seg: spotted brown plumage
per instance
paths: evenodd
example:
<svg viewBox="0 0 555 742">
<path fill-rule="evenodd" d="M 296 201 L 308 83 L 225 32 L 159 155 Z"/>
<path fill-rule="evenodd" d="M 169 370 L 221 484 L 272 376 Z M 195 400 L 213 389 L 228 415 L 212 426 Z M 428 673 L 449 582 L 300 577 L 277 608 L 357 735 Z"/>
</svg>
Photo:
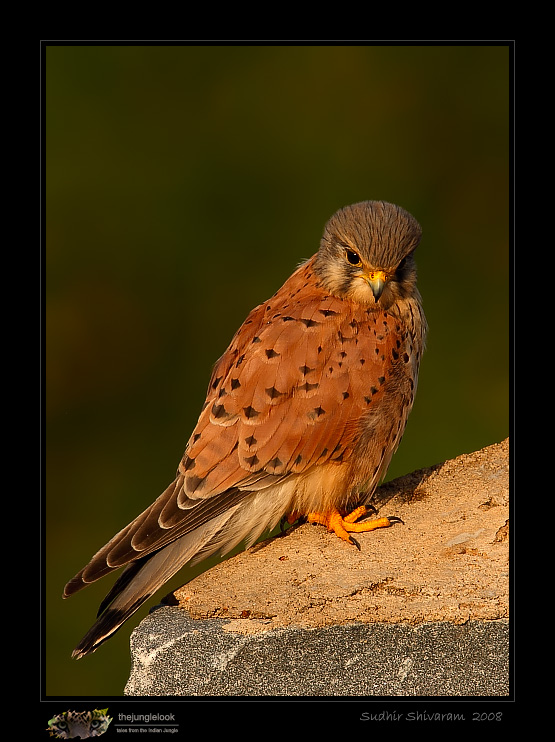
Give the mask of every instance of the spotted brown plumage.
<svg viewBox="0 0 555 742">
<path fill-rule="evenodd" d="M 273 296 L 250 313 L 213 369 L 205 402 L 173 482 L 154 503 L 103 547 L 65 587 L 66 597 L 117 568 L 127 565 L 100 607 L 98 620 L 73 653 L 78 657 L 93 651 L 182 566 L 217 552 L 225 553 L 242 541 L 248 545 L 283 518 L 302 515 L 329 528 L 346 541 L 357 544 L 351 533 L 391 525 L 392 518 L 357 522 L 363 510 L 347 515 L 364 495 L 369 497 L 383 476 L 400 441 L 413 401 L 427 326 L 417 288 L 413 253 L 420 240 L 420 226 L 409 213 L 389 203 L 366 201 L 340 210 L 327 222 L 318 253 L 301 265 Z"/>
</svg>

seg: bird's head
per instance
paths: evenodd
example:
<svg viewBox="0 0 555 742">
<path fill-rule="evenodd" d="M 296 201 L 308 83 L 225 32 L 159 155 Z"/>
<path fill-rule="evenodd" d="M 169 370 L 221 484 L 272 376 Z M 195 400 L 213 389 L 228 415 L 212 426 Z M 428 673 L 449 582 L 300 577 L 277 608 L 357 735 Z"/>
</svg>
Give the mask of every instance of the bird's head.
<svg viewBox="0 0 555 742">
<path fill-rule="evenodd" d="M 326 225 L 314 266 L 316 274 L 324 287 L 334 295 L 364 304 L 380 303 L 381 308 L 386 308 L 398 299 L 411 295 L 416 289 L 416 268 L 412 253 L 420 241 L 421 229 L 418 223 L 408 212 L 397 206 L 381 201 L 364 201 L 341 209 L 332 216 Z"/>
</svg>

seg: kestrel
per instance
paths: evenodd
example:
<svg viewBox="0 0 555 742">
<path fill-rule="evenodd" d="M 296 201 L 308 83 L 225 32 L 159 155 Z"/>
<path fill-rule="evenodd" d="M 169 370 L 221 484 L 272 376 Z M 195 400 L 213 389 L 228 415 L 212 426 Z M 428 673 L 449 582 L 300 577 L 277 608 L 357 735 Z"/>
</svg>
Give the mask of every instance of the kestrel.
<svg viewBox="0 0 555 742">
<path fill-rule="evenodd" d="M 306 516 L 310 522 L 322 524 L 346 541 L 359 546 L 350 534 L 388 526 L 398 518 L 358 521 L 368 511 L 358 503 L 369 498 L 384 475 L 403 434 L 413 402 L 426 331 L 413 254 L 422 234 L 418 222 L 402 208 L 382 201 L 366 201 L 340 209 L 326 224 L 318 252 L 302 264 L 270 299 L 252 310 L 213 369 L 205 403 L 172 483 L 143 513 L 113 537 L 65 587 L 64 598 L 116 569 L 127 565 L 100 606 L 97 621 L 72 653 L 79 658 L 95 650 L 157 590 L 185 564 L 201 560 L 217 552 L 224 554 L 243 541 L 247 547 L 282 520 Z"/>
</svg>

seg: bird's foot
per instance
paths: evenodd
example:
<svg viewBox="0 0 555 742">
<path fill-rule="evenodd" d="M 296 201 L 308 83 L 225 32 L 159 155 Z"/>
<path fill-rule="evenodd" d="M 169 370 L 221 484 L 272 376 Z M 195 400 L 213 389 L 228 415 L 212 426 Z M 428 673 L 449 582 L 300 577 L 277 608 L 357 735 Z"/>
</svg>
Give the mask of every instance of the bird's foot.
<svg viewBox="0 0 555 742">
<path fill-rule="evenodd" d="M 306 516 L 304 516 L 299 512 L 295 512 L 289 514 L 282 517 L 280 521 L 280 531 L 282 536 L 289 530 L 286 526 L 286 524 L 290 526 L 298 521 L 298 525 L 306 521 Z"/>
<path fill-rule="evenodd" d="M 379 518 L 362 522 L 357 522 L 361 518 L 368 515 L 369 509 L 364 506 L 360 506 L 347 515 L 342 516 L 340 512 L 336 510 L 330 513 L 325 514 L 314 512 L 308 514 L 308 522 L 320 524 L 326 526 L 329 532 L 333 532 L 339 537 L 345 541 L 354 545 L 360 550 L 360 543 L 350 534 L 354 532 L 366 532 L 381 528 L 388 527 L 396 523 L 404 523 L 401 519 L 395 516 Z"/>
</svg>

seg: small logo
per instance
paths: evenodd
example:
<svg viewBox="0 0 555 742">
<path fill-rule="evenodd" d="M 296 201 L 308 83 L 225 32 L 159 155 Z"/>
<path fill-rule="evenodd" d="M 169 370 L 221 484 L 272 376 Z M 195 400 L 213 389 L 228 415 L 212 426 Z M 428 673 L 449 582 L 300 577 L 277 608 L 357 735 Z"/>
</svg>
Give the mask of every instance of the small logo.
<svg viewBox="0 0 555 742">
<path fill-rule="evenodd" d="M 112 719 L 107 714 L 108 708 L 102 710 L 84 711 L 71 711 L 69 710 L 55 716 L 49 720 L 47 729 L 52 737 L 59 739 L 72 739 L 74 738 L 87 739 L 100 736 L 106 731 Z"/>
</svg>

